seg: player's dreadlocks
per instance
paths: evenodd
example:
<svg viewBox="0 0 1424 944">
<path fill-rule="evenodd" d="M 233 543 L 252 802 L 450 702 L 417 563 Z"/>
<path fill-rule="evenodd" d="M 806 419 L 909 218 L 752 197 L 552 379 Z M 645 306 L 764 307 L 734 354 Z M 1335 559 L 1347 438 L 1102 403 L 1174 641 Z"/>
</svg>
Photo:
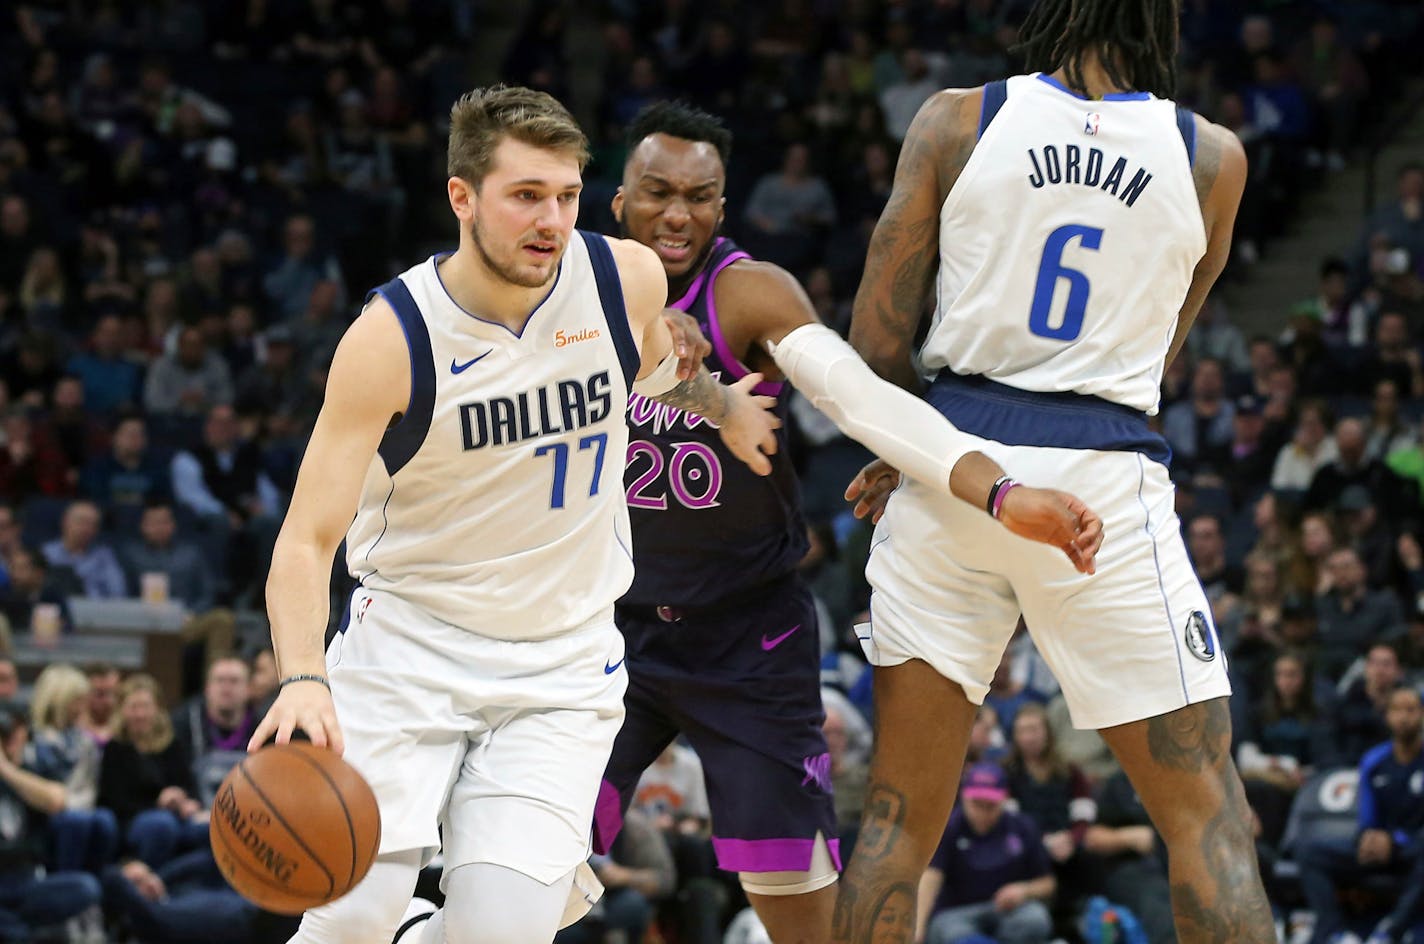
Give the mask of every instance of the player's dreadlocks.
<svg viewBox="0 0 1424 944">
<path fill-rule="evenodd" d="M 1082 61 L 1085 54 L 1096 51 L 1112 83 L 1122 88 L 1149 92 L 1167 99 L 1175 93 L 1179 0 L 1039 0 L 1023 23 L 1015 52 L 1024 57 L 1028 71 L 1052 72 L 1064 67 L 1070 87 L 1079 93 L 1087 93 L 1082 73 Z"/>
</svg>

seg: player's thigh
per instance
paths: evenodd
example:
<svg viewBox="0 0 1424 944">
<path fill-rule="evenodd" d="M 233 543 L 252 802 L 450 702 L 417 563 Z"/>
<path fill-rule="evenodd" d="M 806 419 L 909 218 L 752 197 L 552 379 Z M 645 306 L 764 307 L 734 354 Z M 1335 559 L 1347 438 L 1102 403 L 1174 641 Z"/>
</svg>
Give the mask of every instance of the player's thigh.
<svg viewBox="0 0 1424 944">
<path fill-rule="evenodd" d="M 1154 716 L 1231 692 L 1208 601 L 1189 561 L 1174 508 L 1174 493 L 1165 468 L 1135 453 L 1078 453 L 1066 450 L 1040 450 L 1032 458 L 1046 475 L 1049 462 L 1056 471 L 1058 487 L 1077 493 L 1104 518 L 1104 540 L 1094 575 L 1079 575 L 1059 552 L 1048 547 L 1027 551 L 1013 579 L 1027 624 L 1037 646 L 1060 683 L 1076 727 L 1104 728 Z"/>
<path fill-rule="evenodd" d="M 326 657 L 336 711 L 346 744 L 344 757 L 372 785 L 382 816 L 381 854 L 421 848 L 432 853 L 439 845 L 439 817 L 463 757 L 472 720 L 453 710 L 450 691 L 467 683 L 468 667 L 421 639 L 455 631 L 385 594 L 373 597 L 359 588 L 353 599 L 353 617 L 345 630 L 334 639 Z"/>
<path fill-rule="evenodd" d="M 892 497 L 875 533 L 865 575 L 872 586 L 871 623 L 856 628 L 869 663 L 889 668 L 918 658 L 961 687 L 972 703 L 981 704 L 1019 616 L 1019 605 L 1007 574 L 1025 542 L 1005 530 L 981 508 L 907 480 Z"/>
<path fill-rule="evenodd" d="M 470 742 L 450 797 L 443 836 L 446 868 L 480 862 L 508 867 L 547 884 L 556 880 L 587 858 L 595 806 L 612 747 L 623 720 L 626 674 L 617 666 L 622 656 L 621 636 L 611 622 L 604 631 L 582 632 L 575 638 L 549 640 L 552 657 L 541 670 L 504 676 L 491 704 L 512 706 L 482 712 L 490 721 L 490 731 Z M 531 646 L 515 645 L 516 658 L 539 657 Z M 505 670 L 517 671 L 519 667 L 508 663 Z M 611 661 L 608 647 L 617 646 Z"/>
</svg>

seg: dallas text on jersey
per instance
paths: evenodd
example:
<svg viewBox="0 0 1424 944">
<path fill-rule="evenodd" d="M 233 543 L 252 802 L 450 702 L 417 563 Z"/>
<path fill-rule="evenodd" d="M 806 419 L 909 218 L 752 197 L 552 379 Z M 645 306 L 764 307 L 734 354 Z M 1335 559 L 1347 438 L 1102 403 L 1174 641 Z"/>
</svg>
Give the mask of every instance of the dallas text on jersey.
<svg viewBox="0 0 1424 944">
<path fill-rule="evenodd" d="M 610 376 L 606 370 L 582 380 L 568 379 L 519 393 L 513 397 L 495 397 L 485 401 L 461 404 L 460 411 L 463 446 L 465 450 L 516 443 L 555 433 L 568 432 L 601 422 L 609 416 L 612 405 Z"/>
</svg>

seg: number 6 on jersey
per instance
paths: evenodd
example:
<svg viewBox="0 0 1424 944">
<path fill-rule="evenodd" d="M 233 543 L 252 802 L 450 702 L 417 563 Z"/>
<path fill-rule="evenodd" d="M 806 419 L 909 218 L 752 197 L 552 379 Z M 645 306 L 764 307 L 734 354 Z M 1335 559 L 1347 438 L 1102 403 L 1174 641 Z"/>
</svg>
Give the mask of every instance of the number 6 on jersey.
<svg viewBox="0 0 1424 944">
<path fill-rule="evenodd" d="M 1074 224 L 1069 224 L 1054 230 L 1047 238 L 1038 272 L 1035 291 L 1029 315 L 1029 328 L 1031 332 L 1042 337 L 1065 342 L 1075 340 L 1081 331 L 1090 289 L 1088 277 L 1081 271 L 1065 266 L 1062 261 L 1062 255 L 1072 240 L 1078 239 L 1083 249 L 1097 251 L 1100 247 L 1103 234 L 1103 229 Z M 1057 285 L 1060 278 L 1068 281 L 1068 296 L 1061 323 L 1055 328 L 1050 321 Z"/>
</svg>

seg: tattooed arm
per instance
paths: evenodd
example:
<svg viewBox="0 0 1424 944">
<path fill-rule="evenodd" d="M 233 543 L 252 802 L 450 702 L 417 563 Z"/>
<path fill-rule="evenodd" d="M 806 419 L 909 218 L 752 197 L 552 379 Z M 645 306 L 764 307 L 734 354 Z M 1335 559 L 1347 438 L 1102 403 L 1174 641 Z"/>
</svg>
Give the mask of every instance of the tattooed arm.
<svg viewBox="0 0 1424 944">
<path fill-rule="evenodd" d="M 972 151 L 983 89 L 941 91 L 930 98 L 920 109 L 905 138 L 899 158 L 891 196 L 878 221 L 868 250 L 865 271 L 855 299 L 850 336 L 851 344 L 880 376 L 914 392 L 921 387 L 912 360 L 912 345 L 937 268 L 939 253 L 939 212 L 945 198 Z"/>
<path fill-rule="evenodd" d="M 618 267 L 630 328 L 640 353 L 639 384 L 650 384 L 639 391 L 671 406 L 701 415 L 719 426 L 719 433 L 732 452 L 758 474 L 767 475 L 772 471 L 767 456 L 776 453 L 778 446 L 774 431 L 781 426 L 779 419 L 768 410 L 776 403 L 773 398 L 755 395 L 752 390 L 763 377 L 753 372 L 729 387 L 721 384 L 701 365 L 692 377 L 675 382 L 677 366 L 672 337 L 662 316 L 667 294 L 666 275 L 654 251 L 632 240 L 607 240 Z"/>
<path fill-rule="evenodd" d="M 1207 236 L 1207 250 L 1195 269 L 1192 282 L 1182 308 L 1166 360 L 1168 366 L 1176 358 L 1211 288 L 1229 260 L 1233 228 L 1247 174 L 1247 162 L 1241 143 L 1234 133 L 1197 116 L 1197 145 L 1193 174 Z"/>
</svg>

